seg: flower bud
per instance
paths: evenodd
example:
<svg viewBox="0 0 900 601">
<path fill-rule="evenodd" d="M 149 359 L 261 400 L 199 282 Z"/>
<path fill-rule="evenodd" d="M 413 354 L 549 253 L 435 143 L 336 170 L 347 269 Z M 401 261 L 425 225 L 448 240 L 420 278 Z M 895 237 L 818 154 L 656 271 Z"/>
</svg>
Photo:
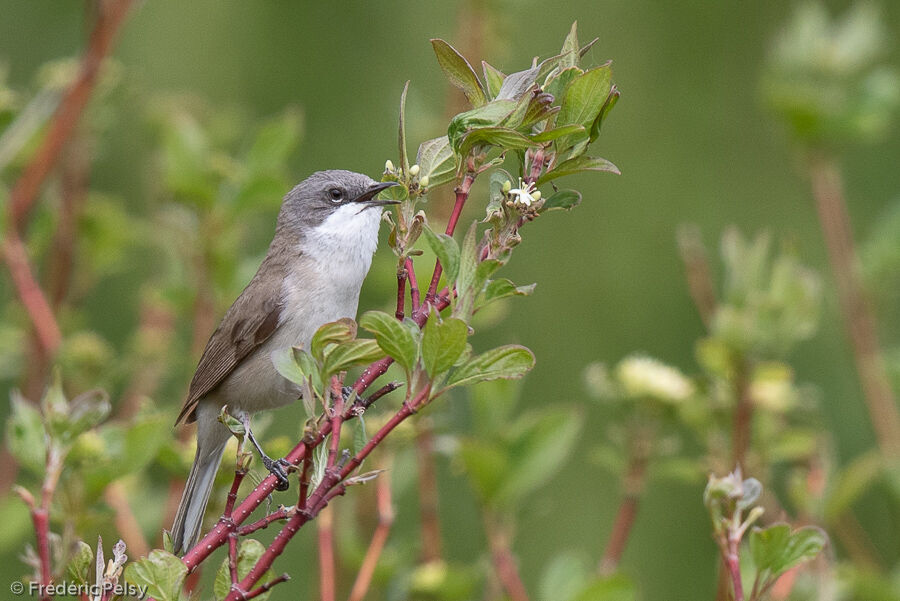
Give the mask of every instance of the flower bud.
<svg viewBox="0 0 900 601">
<path fill-rule="evenodd" d="M 533 200 L 536 201 L 540 200 L 541 196 L 541 192 L 538 190 L 531 194 Z"/>
<path fill-rule="evenodd" d="M 389 158 L 385 163 L 385 171 L 388 172 L 393 172 L 394 170 L 394 166 L 391 160 Z"/>
<path fill-rule="evenodd" d="M 420 187 L 424 188 L 428 186 L 429 182 L 429 178 L 426 174 L 419 179 L 419 181 Z"/>
<path fill-rule="evenodd" d="M 409 174 L 414 177 L 418 175 L 420 168 L 418 164 L 413 164 L 409 169 Z"/>
<path fill-rule="evenodd" d="M 502 190 L 504 194 L 508 194 L 512 187 L 512 183 L 508 180 L 504 182 L 502 186 Z"/>
</svg>

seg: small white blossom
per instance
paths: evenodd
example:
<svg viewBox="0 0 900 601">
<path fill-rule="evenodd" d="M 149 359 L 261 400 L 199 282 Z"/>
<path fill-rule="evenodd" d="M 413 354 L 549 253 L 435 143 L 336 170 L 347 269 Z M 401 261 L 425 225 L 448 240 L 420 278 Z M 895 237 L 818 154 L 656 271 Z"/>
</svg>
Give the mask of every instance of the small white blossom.
<svg viewBox="0 0 900 601">
<path fill-rule="evenodd" d="M 516 204 L 520 204 L 529 207 L 540 198 L 540 194 L 537 191 L 535 184 L 532 182 L 525 184 L 521 178 L 519 180 L 519 187 L 510 189 L 508 193 Z"/>
<path fill-rule="evenodd" d="M 648 396 L 663 401 L 676 403 L 686 400 L 695 393 L 693 383 L 678 370 L 650 357 L 642 356 L 630 356 L 621 361 L 617 367 L 617 376 L 624 390 L 629 396 L 636 397 Z"/>
</svg>

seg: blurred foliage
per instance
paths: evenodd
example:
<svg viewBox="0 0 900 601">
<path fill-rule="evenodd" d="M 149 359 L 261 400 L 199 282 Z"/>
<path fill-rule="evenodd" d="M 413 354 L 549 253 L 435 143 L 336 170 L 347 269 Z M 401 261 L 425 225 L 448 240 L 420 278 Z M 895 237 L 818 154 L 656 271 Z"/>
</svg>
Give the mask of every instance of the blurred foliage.
<svg viewBox="0 0 900 601">
<path fill-rule="evenodd" d="M 733 470 L 733 429 L 741 382 L 754 407 L 745 471 L 763 483 L 760 521 L 774 537 L 794 534 L 774 521 L 820 525 L 832 537 L 824 555 L 776 583 L 775 598 L 867 600 L 900 599 L 896 543 L 900 471 L 870 446 L 856 410 L 848 357 L 839 353 L 828 284 L 815 275 L 817 236 L 791 196 L 798 193 L 751 100 L 747 82 L 759 69 L 753 61 L 783 7 L 618 7 L 584 6 L 583 20 L 601 29 L 603 51 L 627 59 L 628 134 L 609 151 L 631 176 L 605 189 L 585 187 L 585 197 L 615 194 L 630 202 L 584 205 L 581 220 L 550 220 L 507 273 L 455 307 L 490 343 L 511 338 L 535 347 L 541 364 L 526 385 L 506 380 L 481 383 L 425 417 L 434 423 L 446 557 L 422 563 L 416 523 L 396 524 L 374 576 L 373 599 L 466 599 L 498 596 L 481 531 L 485 515 L 510 540 L 533 598 L 581 600 L 670 598 L 712 589 L 713 550 L 696 512 L 705 474 Z M 297 33 L 297 22 L 327 23 L 334 15 L 296 15 L 291 7 L 215 10 L 210 26 L 166 41 L 150 29 L 167 10 L 187 25 L 184 9 L 147 4 L 124 41 L 123 59 L 109 64 L 77 136 L 98 165 L 78 214 L 74 266 L 59 312 L 66 336 L 58 360 L 64 384 L 45 393 L 53 402 L 14 396 L 5 440 L 21 465 L 20 483 L 36 492 L 44 475 L 47 444 L 65 451 L 66 463 L 53 513 L 57 567 L 81 572 L 94 556 L 73 544 L 78 535 L 115 537 L 114 512 L 102 495 L 110 483 L 122 483 L 145 537 L 159 531 L 170 482 L 186 473 L 192 447 L 172 437 L 170 420 L 208 330 L 256 267 L 269 238 L 280 198 L 300 174 L 349 157 L 368 168 L 385 155 L 383 118 L 393 104 L 398 59 L 415 73 L 425 35 L 396 37 L 397 24 L 421 32 L 421 9 L 411 5 L 368 15 L 342 13 L 347 39 L 336 44 L 332 28 Z M 403 183 L 404 202 L 389 243 L 399 260 L 421 250 L 449 265 L 462 261 L 467 246 L 444 239 L 416 215 L 460 170 L 492 164 L 508 146 L 506 172 L 494 171 L 475 217 L 485 219 L 498 261 L 520 242 L 509 226 L 515 218 L 577 206 L 583 193 L 556 187 L 555 176 L 581 169 L 614 171 L 612 163 L 583 154 L 616 98 L 606 65 L 586 70 L 575 34 L 535 78 L 544 92 L 512 103 L 500 92 L 510 76 L 488 63 L 472 68 L 450 46 L 434 41 L 441 67 L 474 107 L 457 114 L 449 135 L 423 141 L 413 159 L 405 143 L 440 121 L 413 92 L 398 151 L 382 178 Z M 846 153 L 860 198 L 852 212 L 875 223 L 861 254 L 862 268 L 892 338 L 900 250 L 894 206 L 877 216 L 872 204 L 896 196 L 895 143 L 888 135 L 900 95 L 895 57 L 896 7 L 857 5 L 835 20 L 820 4 L 801 4 L 770 51 L 761 86 L 765 101 L 804 146 L 836 146 Z M 4 51 L 29 60 L 0 65 L 0 200 L 31 155 L 76 64 L 71 60 L 43 62 L 55 53 L 9 35 Z M 745 238 L 732 229 L 722 238 L 715 308 L 708 331 L 699 335 L 671 256 L 671 223 L 687 216 L 717 225 L 729 220 L 790 233 L 790 244 L 773 249 L 770 235 Z M 650 462 L 634 535 L 617 574 L 598 577 L 595 557 L 607 534 L 616 484 L 637 456 Z M 0 292 L 0 382 L 23 385 L 34 362 L 26 320 L 3 276 Z M 535 12 L 491 4 L 481 9 L 491 56 L 531 51 Z M 64 192 L 58 179 L 47 186 L 29 225 L 29 249 L 43 279 L 49 281 Z M 367 488 L 343 506 L 338 548 L 342 574 L 354 574 L 376 519 Z M 396 431 L 390 475 L 399 514 L 416 514 L 416 429 Z M 24 504 L 9 494 L 0 500 L 1 542 L 9 579 L 22 571 L 15 557 L 33 536 Z M 25 15 L 72 14 L 53 7 L 8 8 L 22 34 L 72 45 L 78 23 L 24 21 Z M 273 455 L 285 453 L 303 427 L 301 420 L 255 421 Z M 519 180 L 534 161 L 534 142 L 553 135 L 553 158 L 540 195 Z M 541 295 L 523 302 L 528 315 L 493 329 L 511 297 L 533 292 L 517 278 L 539 279 Z M 109 390 L 112 417 L 99 425 L 91 410 L 74 430 L 49 418 L 103 405 L 96 386 Z M 780 561 L 758 534 L 743 550 L 745 574 Z M 363 59 L 380 40 L 397 47 L 353 79 L 334 65 Z M 315 587 L 313 548 L 302 542 L 290 557 L 310 595 Z M 320 68 L 298 66 L 299 75 L 272 66 L 327 46 L 333 52 Z M 611 367 L 593 363 L 584 371 L 593 403 L 585 404 L 572 380 L 588 357 L 626 357 Z M 179 567 L 157 552 L 143 563 L 129 562 L 134 580 Z M 421 356 L 424 342 L 416 338 L 406 368 L 434 373 L 438 364 Z M 396 269 L 378 256 L 368 287 L 390 279 Z M 207 514 L 218 515 L 230 477 L 224 469 Z M 848 142 L 885 140 L 888 151 L 850 153 Z M 213 44 L 216 60 L 183 52 L 198 37 Z M 576 105 L 586 88 L 608 90 L 602 106 Z M 569 14 L 542 14 L 540 28 L 562 32 Z M 556 125 L 539 130 L 524 116 L 551 112 Z M 382 416 L 373 415 L 347 437 L 375 431 Z M 378 340 L 385 319 L 370 315 L 364 328 Z M 429 7 L 428 22 L 453 21 L 445 8 Z M 371 307 L 384 301 L 386 287 L 370 293 Z M 242 109 L 220 101 L 222 96 L 238 98 Z M 302 162 L 294 150 L 306 135 Z M 900 353 L 888 354 L 897 375 Z M 456 359 L 476 356 L 468 345 Z M 446 26 L 427 30 L 455 36 Z M 213 591 L 212 568 L 203 577 Z"/>
<path fill-rule="evenodd" d="M 832 20 L 826 7 L 820 3 L 807 1 L 798 5 L 790 23 L 774 45 L 763 82 L 763 87 L 767 102 L 785 119 L 798 139 L 804 143 L 815 144 L 878 140 L 885 136 L 900 100 L 900 73 L 895 67 L 885 64 L 886 46 L 891 34 L 885 30 L 880 10 L 874 4 L 859 2 L 840 17 Z"/>
</svg>

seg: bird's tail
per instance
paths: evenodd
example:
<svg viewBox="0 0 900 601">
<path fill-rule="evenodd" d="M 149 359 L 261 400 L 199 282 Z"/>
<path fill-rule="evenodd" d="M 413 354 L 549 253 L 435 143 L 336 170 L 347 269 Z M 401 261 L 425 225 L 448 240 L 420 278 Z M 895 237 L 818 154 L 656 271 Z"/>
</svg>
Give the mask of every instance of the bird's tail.
<svg viewBox="0 0 900 601">
<path fill-rule="evenodd" d="M 203 448 L 204 445 L 198 444 L 197 451 L 174 521 L 171 531 L 175 553 L 179 554 L 188 550 L 198 541 L 203 518 L 218 467 L 225 447 L 228 441 L 227 437 L 210 450 Z"/>
</svg>

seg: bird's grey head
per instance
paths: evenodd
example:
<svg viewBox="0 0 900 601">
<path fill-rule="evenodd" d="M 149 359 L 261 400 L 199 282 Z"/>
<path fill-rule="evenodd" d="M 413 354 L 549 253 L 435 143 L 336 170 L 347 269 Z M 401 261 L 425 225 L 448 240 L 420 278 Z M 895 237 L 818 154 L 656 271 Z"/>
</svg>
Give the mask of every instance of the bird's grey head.
<svg viewBox="0 0 900 601">
<path fill-rule="evenodd" d="M 366 175 L 344 170 L 328 170 L 314 173 L 294 187 L 284 198 L 278 221 L 278 230 L 302 235 L 321 226 L 330 218 L 334 225 L 355 228 L 370 224 L 376 229 L 382 206 L 395 203 L 398 201 L 376 199 L 381 190 L 397 184 L 390 182 L 377 182 Z"/>
</svg>

